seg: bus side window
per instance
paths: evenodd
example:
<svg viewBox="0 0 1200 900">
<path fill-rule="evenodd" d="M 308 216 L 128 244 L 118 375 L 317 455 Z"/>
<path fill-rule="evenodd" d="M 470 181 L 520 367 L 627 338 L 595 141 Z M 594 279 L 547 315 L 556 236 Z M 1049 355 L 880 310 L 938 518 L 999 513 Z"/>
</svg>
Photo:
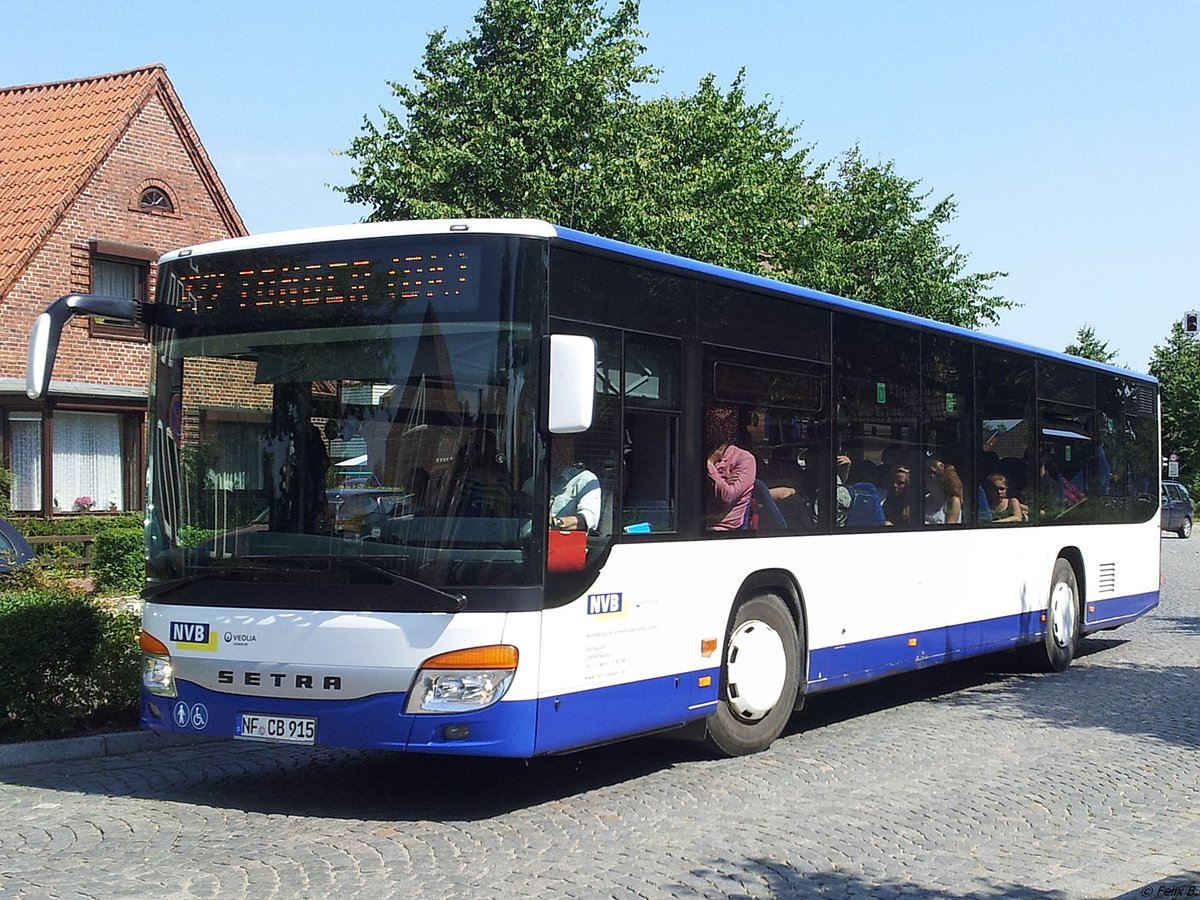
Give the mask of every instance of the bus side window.
<svg viewBox="0 0 1200 900">
<path fill-rule="evenodd" d="M 994 348 L 977 347 L 975 361 L 977 405 L 975 415 L 980 443 L 976 476 L 979 483 L 986 484 L 990 476 L 1002 476 L 1006 489 L 1006 496 L 1018 502 L 1030 521 L 1036 518 L 1037 477 L 1033 467 L 1036 444 L 1034 416 L 1034 365 L 1031 359 Z"/>
<path fill-rule="evenodd" d="M 675 500 L 676 416 L 655 411 L 629 410 L 625 417 L 625 481 L 623 487 L 624 530 L 628 533 L 673 532 L 677 530 Z"/>
<path fill-rule="evenodd" d="M 828 507 L 826 477 L 829 470 L 828 389 L 828 367 L 823 364 L 755 358 L 740 354 L 738 359 L 719 359 L 706 366 L 705 430 L 723 429 L 721 440 L 731 444 L 719 466 L 719 470 L 753 469 L 753 478 L 747 483 L 738 482 L 737 497 L 729 497 L 729 490 L 720 490 L 706 464 L 705 477 L 707 530 L 762 535 L 818 531 L 821 514 Z M 727 479 L 735 477 L 734 471 L 725 471 Z M 706 443 L 712 443 L 713 435 L 706 435 Z"/>
<path fill-rule="evenodd" d="M 901 332 L 889 324 L 840 313 L 834 315 L 834 467 L 826 477 L 834 482 L 835 527 L 856 530 L 877 529 L 908 525 L 921 514 L 925 472 L 912 466 L 918 441 L 919 383 L 919 342 L 916 334 Z M 908 468 L 908 497 L 891 497 L 892 490 L 900 486 L 899 470 Z"/>
<path fill-rule="evenodd" d="M 676 499 L 677 440 L 680 398 L 681 345 L 679 340 L 626 333 L 621 383 L 624 403 L 622 506 L 622 526 L 626 534 L 667 533 L 678 531 Z"/>
</svg>

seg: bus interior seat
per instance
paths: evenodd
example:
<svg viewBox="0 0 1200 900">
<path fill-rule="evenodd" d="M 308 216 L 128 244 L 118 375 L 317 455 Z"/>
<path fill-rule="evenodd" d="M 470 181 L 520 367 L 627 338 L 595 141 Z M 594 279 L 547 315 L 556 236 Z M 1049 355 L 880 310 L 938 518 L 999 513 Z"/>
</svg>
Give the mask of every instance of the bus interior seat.
<svg viewBox="0 0 1200 900">
<path fill-rule="evenodd" d="M 787 522 L 773 497 L 766 483 L 759 478 L 754 484 L 752 505 L 757 513 L 759 532 L 770 533 L 789 530 Z"/>
</svg>

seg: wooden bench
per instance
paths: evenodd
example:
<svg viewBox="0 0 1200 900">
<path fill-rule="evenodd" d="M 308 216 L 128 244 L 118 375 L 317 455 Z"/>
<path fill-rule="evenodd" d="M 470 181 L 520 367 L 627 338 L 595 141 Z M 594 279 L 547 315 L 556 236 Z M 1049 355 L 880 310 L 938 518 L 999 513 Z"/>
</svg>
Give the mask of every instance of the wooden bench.
<svg viewBox="0 0 1200 900">
<path fill-rule="evenodd" d="M 52 559 L 54 564 L 72 568 L 77 568 L 86 574 L 92 562 L 92 548 L 96 538 L 95 534 L 54 535 L 41 535 L 27 536 L 26 540 L 36 550 L 38 545 L 80 543 L 84 546 L 82 556 Z"/>
</svg>

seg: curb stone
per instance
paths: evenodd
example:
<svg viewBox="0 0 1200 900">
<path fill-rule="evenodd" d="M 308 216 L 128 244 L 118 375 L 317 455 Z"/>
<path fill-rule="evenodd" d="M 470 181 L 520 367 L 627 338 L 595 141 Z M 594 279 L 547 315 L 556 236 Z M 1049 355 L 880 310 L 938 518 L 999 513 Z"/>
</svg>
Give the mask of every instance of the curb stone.
<svg viewBox="0 0 1200 900">
<path fill-rule="evenodd" d="M 151 731 L 129 731 L 70 738 L 0 745 L 0 769 L 52 762 L 76 760 L 128 754 L 158 748 L 163 748 L 195 743 L 206 743 L 218 739 L 186 734 L 162 734 Z"/>
</svg>

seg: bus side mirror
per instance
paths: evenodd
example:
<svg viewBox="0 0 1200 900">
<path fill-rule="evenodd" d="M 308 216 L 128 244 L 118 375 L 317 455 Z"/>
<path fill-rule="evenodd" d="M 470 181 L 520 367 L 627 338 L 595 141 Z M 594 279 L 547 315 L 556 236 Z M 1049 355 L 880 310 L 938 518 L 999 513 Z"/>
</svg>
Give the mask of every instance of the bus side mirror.
<svg viewBox="0 0 1200 900">
<path fill-rule="evenodd" d="M 30 338 L 27 361 L 26 392 L 30 399 L 39 399 L 48 387 L 63 327 L 77 314 L 119 319 L 135 323 L 140 321 L 142 304 L 135 300 L 107 296 L 71 294 L 58 298 L 37 317 Z"/>
<path fill-rule="evenodd" d="M 592 425 L 597 353 L 595 341 L 588 336 L 556 334 L 550 336 L 549 371 L 549 396 L 547 430 L 552 434 L 568 434 L 586 431 Z"/>
</svg>

